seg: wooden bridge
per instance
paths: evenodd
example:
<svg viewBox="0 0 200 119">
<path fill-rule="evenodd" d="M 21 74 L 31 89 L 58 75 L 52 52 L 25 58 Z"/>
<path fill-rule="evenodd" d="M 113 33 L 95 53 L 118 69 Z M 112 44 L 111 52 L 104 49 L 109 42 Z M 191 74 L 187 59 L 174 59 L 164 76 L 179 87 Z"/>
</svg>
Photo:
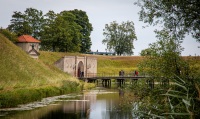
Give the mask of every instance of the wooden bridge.
<svg viewBox="0 0 200 119">
<path fill-rule="evenodd" d="M 104 87 L 111 87 L 111 79 L 115 80 L 115 81 L 118 85 L 118 86 L 122 87 L 121 86 L 125 85 L 126 80 L 129 80 L 131 84 L 132 84 L 138 81 L 139 80 L 146 79 L 146 83 L 152 90 L 154 87 L 155 83 L 155 79 L 157 78 L 157 79 L 159 78 L 159 80 L 156 81 L 156 83 L 160 83 L 160 85 L 169 85 L 169 79 L 168 79 L 161 77 L 157 77 L 155 78 L 156 77 L 145 76 L 146 75 L 142 76 L 133 76 L 133 74 L 129 73 L 131 74 L 125 74 L 127 75 L 120 76 L 116 74 L 106 74 L 104 73 L 100 74 L 96 73 L 98 74 L 89 74 L 86 76 L 78 77 L 79 79 L 89 83 L 97 83 L 97 86 L 100 81 Z"/>
<path fill-rule="evenodd" d="M 100 74 L 89 74 L 86 76 L 79 77 L 79 79 L 89 83 L 97 83 L 98 85 L 99 81 L 101 81 L 103 86 L 108 87 L 112 86 L 111 85 L 111 79 L 114 79 L 117 83 L 120 86 L 124 85 L 126 81 L 126 80 L 130 79 L 133 84 L 133 82 L 138 80 L 139 79 L 143 79 L 149 77 L 147 76 L 133 76 L 133 74 L 131 75 L 132 74 L 128 74 L 121 76 L 120 76 L 116 74 L 107 74 L 104 73 Z"/>
</svg>

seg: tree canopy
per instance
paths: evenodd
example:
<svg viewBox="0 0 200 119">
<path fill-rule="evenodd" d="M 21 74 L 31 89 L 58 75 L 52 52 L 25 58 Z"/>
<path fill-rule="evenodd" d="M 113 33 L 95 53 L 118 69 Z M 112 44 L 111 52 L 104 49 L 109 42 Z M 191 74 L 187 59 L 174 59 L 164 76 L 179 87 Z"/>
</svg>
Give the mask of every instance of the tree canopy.
<svg viewBox="0 0 200 119">
<path fill-rule="evenodd" d="M 179 56 L 183 48 L 174 41 L 177 41 L 173 39 L 176 37 L 172 37 L 170 34 L 170 32 L 165 29 L 160 31 L 155 31 L 156 35 L 156 36 L 159 40 L 157 42 L 149 44 L 149 48 L 146 49 L 141 52 L 144 54 L 141 54 L 147 58 L 142 62 L 141 62 L 139 66 L 141 70 L 151 76 L 161 76 L 170 77 L 174 75 L 175 74 L 178 76 L 180 76 L 180 72 L 184 70 L 185 66 L 187 66 L 186 62 Z M 178 49 L 180 50 L 177 50 Z"/>
<path fill-rule="evenodd" d="M 90 23 L 87 15 L 85 11 L 84 13 L 84 11 L 75 9 L 76 10 L 72 10 L 68 11 L 71 12 L 74 16 L 75 14 L 75 22 L 82 27 L 81 31 L 80 31 L 82 35 L 81 42 L 81 51 L 79 51 L 83 53 L 90 52 L 90 50 L 92 43 L 90 37 L 91 32 L 93 29 L 92 24 Z"/>
<path fill-rule="evenodd" d="M 11 23 L 8 27 L 9 30 L 16 33 L 18 36 L 26 34 L 30 35 L 36 38 L 41 40 L 41 49 L 44 50 L 56 51 L 65 52 L 86 52 L 90 51 L 91 45 L 91 41 L 90 36 L 92 29 L 93 31 L 92 25 L 89 21 L 87 14 L 84 11 L 75 9 L 76 10 L 66 11 L 62 11 L 59 13 L 54 13 L 54 11 L 50 11 L 44 15 L 43 15 L 42 11 L 32 8 L 28 8 L 23 12 L 25 13 L 15 11 L 13 15 L 12 16 Z"/>
<path fill-rule="evenodd" d="M 134 45 L 133 44 L 134 40 L 138 40 L 137 39 L 135 32 L 134 23 L 131 21 L 123 22 L 120 24 L 119 24 L 115 21 L 114 21 L 109 24 L 107 24 L 105 25 L 105 29 L 103 29 L 103 35 L 106 37 L 102 41 L 103 44 L 107 44 L 107 47 L 108 51 L 114 51 L 117 55 L 121 55 L 124 54 L 129 55 L 133 54 Z"/>
<path fill-rule="evenodd" d="M 140 20 L 146 23 L 148 23 L 152 25 L 163 24 L 165 28 L 169 29 L 172 33 L 176 35 L 178 39 L 182 40 L 183 39 L 185 34 L 187 33 L 191 33 L 194 38 L 196 38 L 200 43 L 200 24 L 199 26 L 200 20 L 200 4 L 199 0 L 139 0 L 141 1 L 137 0 L 139 1 L 134 4 L 137 4 L 140 8 L 141 6 L 141 11 L 139 12 L 140 18 Z"/>
<path fill-rule="evenodd" d="M 27 8 L 24 13 L 18 12 L 16 10 L 12 16 L 11 23 L 8 27 L 9 30 L 16 33 L 18 36 L 26 34 L 32 35 L 34 37 L 38 39 L 40 38 L 40 33 L 39 35 L 41 28 L 41 27 L 43 23 L 43 12 L 39 10 L 32 8 Z"/>
</svg>

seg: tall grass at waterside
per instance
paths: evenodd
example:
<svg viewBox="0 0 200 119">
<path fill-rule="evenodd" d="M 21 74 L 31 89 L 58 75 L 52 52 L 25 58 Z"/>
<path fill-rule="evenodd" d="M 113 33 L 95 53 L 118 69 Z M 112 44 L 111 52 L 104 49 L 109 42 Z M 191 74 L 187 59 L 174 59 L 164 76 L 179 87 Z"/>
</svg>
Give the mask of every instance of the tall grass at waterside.
<svg viewBox="0 0 200 119">
<path fill-rule="evenodd" d="M 129 109 L 135 117 L 140 118 L 164 118 L 162 119 L 169 118 L 186 118 L 195 119 L 200 117 L 200 112 L 199 108 L 200 106 L 200 94 L 199 85 L 200 87 L 199 79 L 189 78 L 191 79 L 183 79 L 178 77 L 174 77 L 171 82 L 170 85 L 166 86 L 160 85 L 158 82 L 153 89 L 147 84 L 145 80 L 143 80 L 132 85 L 130 85 L 128 89 L 133 93 L 137 100 L 135 100 L 135 98 L 128 96 L 125 98 L 124 103 L 130 103 L 130 101 L 132 105 L 132 109 Z M 157 82 L 160 80 L 154 80 Z M 132 99 L 133 100 L 128 100 L 128 99 Z"/>
<path fill-rule="evenodd" d="M 78 92 L 82 90 L 82 84 L 75 82 L 73 82 L 63 81 L 63 85 L 60 87 L 50 86 L 34 88 L 22 89 L 18 89 L 10 91 L 1 92 L 0 95 L 0 108 L 15 107 L 20 104 L 24 104 L 35 101 L 39 101 L 43 98 L 48 97 L 59 95 L 61 95 L 74 92 Z"/>
</svg>

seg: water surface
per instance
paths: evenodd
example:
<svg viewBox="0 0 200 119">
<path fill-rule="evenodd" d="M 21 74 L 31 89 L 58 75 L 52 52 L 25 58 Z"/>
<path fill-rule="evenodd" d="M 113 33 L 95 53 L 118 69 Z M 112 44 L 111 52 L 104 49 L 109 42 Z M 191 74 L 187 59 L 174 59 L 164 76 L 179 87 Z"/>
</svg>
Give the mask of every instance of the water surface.
<svg viewBox="0 0 200 119">
<path fill-rule="evenodd" d="M 25 105 L 21 106 L 21 108 L 16 108 L 10 109 L 1 110 L 0 113 L 2 119 L 128 119 L 129 117 L 128 113 L 123 113 L 119 107 L 120 100 L 123 96 L 123 92 L 118 90 L 99 88 L 96 89 L 90 91 L 86 91 L 81 94 L 71 94 L 58 97 L 54 97 L 45 99 L 42 102 L 32 103 L 28 105 L 29 106 Z"/>
</svg>

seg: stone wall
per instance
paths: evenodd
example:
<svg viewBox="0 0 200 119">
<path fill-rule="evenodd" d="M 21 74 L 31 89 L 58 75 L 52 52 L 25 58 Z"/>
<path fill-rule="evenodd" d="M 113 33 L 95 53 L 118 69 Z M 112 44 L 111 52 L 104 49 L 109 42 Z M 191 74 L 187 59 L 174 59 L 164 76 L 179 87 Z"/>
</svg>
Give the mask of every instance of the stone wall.
<svg viewBox="0 0 200 119">
<path fill-rule="evenodd" d="M 86 77 L 96 76 L 97 70 L 97 59 L 92 57 L 87 57 L 71 56 L 66 56 L 64 57 L 63 57 L 54 63 L 56 67 L 57 67 L 63 71 L 73 76 L 78 77 L 83 77 L 84 75 L 84 77 L 88 76 Z"/>
<path fill-rule="evenodd" d="M 86 71 L 87 69 L 87 76 L 88 74 L 87 78 L 88 77 L 96 76 L 97 72 L 97 59 L 92 57 L 87 57 L 87 67 Z"/>
<path fill-rule="evenodd" d="M 63 64 L 62 64 L 64 69 L 63 70 L 63 71 L 68 73 L 73 76 L 75 75 L 75 66 L 76 68 L 75 63 L 76 65 L 75 61 L 76 57 L 74 56 L 65 56 L 64 59 Z"/>
</svg>

